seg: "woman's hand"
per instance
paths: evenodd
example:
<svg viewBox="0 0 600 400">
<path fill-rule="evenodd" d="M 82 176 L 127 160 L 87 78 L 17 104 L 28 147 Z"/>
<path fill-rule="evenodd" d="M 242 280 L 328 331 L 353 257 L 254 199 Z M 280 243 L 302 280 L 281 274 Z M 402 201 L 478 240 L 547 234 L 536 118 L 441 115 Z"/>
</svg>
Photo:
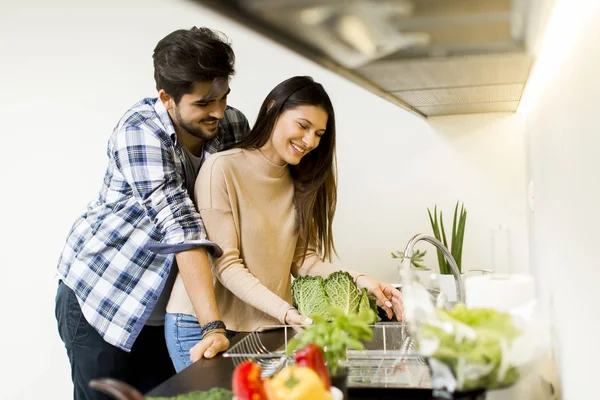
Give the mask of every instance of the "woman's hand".
<svg viewBox="0 0 600 400">
<path fill-rule="evenodd" d="M 301 314 L 294 308 L 290 308 L 287 312 L 284 319 L 286 324 L 289 325 L 301 325 L 312 324 L 312 319 Z"/>
<path fill-rule="evenodd" d="M 384 309 L 391 320 L 394 313 L 397 320 L 401 321 L 403 317 L 403 304 L 401 292 L 388 283 L 380 281 L 366 275 L 359 275 L 356 281 L 356 283 L 359 289 L 366 288 L 371 295 L 375 297 L 378 306 Z"/>
<path fill-rule="evenodd" d="M 205 337 L 190 349 L 190 356 L 192 363 L 193 363 L 203 358 L 211 358 L 220 352 L 224 351 L 228 348 L 230 343 L 226 336 L 224 332 L 215 332 Z"/>
</svg>

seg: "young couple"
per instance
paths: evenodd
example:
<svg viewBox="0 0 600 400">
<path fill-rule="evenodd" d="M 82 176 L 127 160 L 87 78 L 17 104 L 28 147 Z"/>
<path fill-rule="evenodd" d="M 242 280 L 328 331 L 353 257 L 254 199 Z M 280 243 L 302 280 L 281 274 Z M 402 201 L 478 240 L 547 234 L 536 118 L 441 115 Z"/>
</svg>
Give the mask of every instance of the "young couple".
<svg viewBox="0 0 600 400">
<path fill-rule="evenodd" d="M 243 113 L 227 105 L 230 79 L 234 72 L 234 52 L 222 36 L 206 28 L 173 31 L 156 45 L 153 57 L 158 98 L 146 98 L 129 109 L 118 123 L 108 143 L 108 165 L 100 194 L 74 223 L 58 264 L 59 280 L 56 302 L 58 329 L 70 359 L 75 399 L 101 399 L 103 395 L 88 388 L 90 379 L 109 377 L 122 380 L 146 392 L 198 359 L 212 357 L 229 347 L 229 337 L 240 331 L 251 331 L 268 324 L 300 324 L 312 322 L 291 306 L 291 275 L 327 275 L 340 268 L 327 262 L 335 252 L 331 228 L 336 204 L 335 142 L 335 118 L 332 104 L 324 88 L 309 77 L 293 77 L 277 85 L 264 101 L 252 131 Z M 402 315 L 401 294 L 390 285 L 358 272 L 349 271 L 360 288 L 366 287 L 388 314 Z"/>
</svg>

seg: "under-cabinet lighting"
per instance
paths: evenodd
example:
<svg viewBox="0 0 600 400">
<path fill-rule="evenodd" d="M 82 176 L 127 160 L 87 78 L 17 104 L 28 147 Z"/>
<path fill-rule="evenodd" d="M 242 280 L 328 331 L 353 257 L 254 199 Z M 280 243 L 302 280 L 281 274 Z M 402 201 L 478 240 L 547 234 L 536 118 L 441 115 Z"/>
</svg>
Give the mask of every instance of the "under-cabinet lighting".
<svg viewBox="0 0 600 400">
<path fill-rule="evenodd" d="M 545 33 L 542 37 L 538 55 L 525 87 L 518 109 L 518 113 L 526 114 L 530 112 L 546 88 L 550 84 L 560 71 L 563 64 L 567 62 L 566 57 L 581 33 L 582 19 L 593 5 L 587 0 L 556 0 L 546 26 Z"/>
</svg>

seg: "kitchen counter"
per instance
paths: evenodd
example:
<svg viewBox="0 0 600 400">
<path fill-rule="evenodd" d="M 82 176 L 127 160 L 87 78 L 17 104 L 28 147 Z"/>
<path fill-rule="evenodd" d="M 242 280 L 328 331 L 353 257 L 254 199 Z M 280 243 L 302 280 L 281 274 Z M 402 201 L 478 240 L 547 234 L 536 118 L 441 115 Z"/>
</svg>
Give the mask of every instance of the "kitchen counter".
<svg viewBox="0 0 600 400">
<path fill-rule="evenodd" d="M 160 385 L 146 395 L 150 397 L 167 397 L 199 390 L 208 390 L 214 387 L 219 387 L 231 389 L 231 379 L 234 369 L 233 360 L 220 355 L 212 359 L 204 359 L 195 363 Z M 379 399 L 428 400 L 434 398 L 431 390 L 415 389 L 356 388 L 349 388 L 349 399 Z M 274 343 L 282 343 L 284 333 L 282 329 L 261 334 L 261 338 L 267 347 L 269 342 Z M 478 392 L 475 396 L 472 394 L 466 397 L 460 396 L 453 399 L 483 400 L 485 395 Z M 236 344 L 248 334 L 242 333 L 232 339 L 231 345 Z"/>
</svg>

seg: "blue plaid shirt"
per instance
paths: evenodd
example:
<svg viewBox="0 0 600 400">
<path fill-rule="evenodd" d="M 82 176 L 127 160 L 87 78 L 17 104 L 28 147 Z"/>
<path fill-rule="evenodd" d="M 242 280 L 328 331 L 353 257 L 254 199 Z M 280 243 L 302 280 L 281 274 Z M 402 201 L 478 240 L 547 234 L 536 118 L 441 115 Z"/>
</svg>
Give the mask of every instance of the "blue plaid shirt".
<svg viewBox="0 0 600 400">
<path fill-rule="evenodd" d="M 162 103 L 155 98 L 147 98 L 136 104 L 122 117 L 109 140 L 107 152 L 109 161 L 100 195 L 88 205 L 87 211 L 76 220 L 69 234 L 58 264 L 58 274 L 65 284 L 75 292 L 86 320 L 98 331 L 105 341 L 129 352 L 149 316 L 162 290 L 177 251 L 206 245 L 206 236 L 200 216 L 186 190 L 183 157 L 172 122 Z M 204 152 L 213 154 L 238 141 L 249 132 L 248 121 L 241 112 L 231 107 L 226 107 L 224 118 L 219 123 L 219 133 L 214 139 L 205 143 Z"/>
</svg>

